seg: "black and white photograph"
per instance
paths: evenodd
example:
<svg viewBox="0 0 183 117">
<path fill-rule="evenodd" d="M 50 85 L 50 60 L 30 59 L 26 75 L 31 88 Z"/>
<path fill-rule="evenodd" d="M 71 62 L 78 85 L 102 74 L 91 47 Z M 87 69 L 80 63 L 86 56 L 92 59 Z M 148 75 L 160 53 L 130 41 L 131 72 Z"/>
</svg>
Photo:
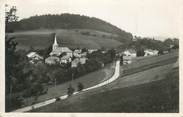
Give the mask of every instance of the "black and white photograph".
<svg viewBox="0 0 183 117">
<path fill-rule="evenodd" d="M 179 71 L 179 54 L 180 28 L 181 0 L 4 0 L 2 6 L 4 10 L 4 38 L 1 39 L 5 46 L 4 51 L 5 62 L 4 63 L 4 77 L 4 91 L 4 105 L 5 113 L 176 113 L 180 113 L 180 97 L 179 88 L 180 84 Z"/>
</svg>

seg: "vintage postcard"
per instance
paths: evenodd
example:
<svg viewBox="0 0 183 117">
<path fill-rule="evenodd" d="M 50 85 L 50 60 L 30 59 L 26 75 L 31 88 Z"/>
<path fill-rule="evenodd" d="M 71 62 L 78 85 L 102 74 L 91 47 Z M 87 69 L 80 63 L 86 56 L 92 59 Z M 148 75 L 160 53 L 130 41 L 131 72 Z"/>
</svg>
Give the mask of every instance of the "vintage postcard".
<svg viewBox="0 0 183 117">
<path fill-rule="evenodd" d="M 71 117 L 84 116 L 94 116 L 99 117 L 104 116 L 109 117 L 113 116 L 126 117 L 132 116 L 137 117 L 143 116 L 148 117 L 154 116 L 161 117 L 167 117 L 171 116 L 179 117 L 183 116 L 181 113 L 181 93 L 181 36 L 183 33 L 183 0 L 2 0 L 0 17 L 1 21 L 0 36 L 1 64 L 1 93 L 0 108 L 2 113 L 0 117 L 23 116 L 44 116 L 48 117 L 57 116 L 67 116 Z"/>
</svg>

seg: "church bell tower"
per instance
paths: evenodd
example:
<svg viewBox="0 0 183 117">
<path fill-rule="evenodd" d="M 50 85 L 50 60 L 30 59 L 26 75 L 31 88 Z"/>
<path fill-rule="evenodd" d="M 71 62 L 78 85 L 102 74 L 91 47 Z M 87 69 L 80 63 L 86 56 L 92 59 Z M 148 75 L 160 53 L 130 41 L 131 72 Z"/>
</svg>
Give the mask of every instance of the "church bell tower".
<svg viewBox="0 0 183 117">
<path fill-rule="evenodd" d="M 52 45 L 52 49 L 53 51 L 57 49 L 58 48 L 57 37 L 56 39 L 56 34 L 55 32 L 54 40 L 54 44 Z"/>
</svg>

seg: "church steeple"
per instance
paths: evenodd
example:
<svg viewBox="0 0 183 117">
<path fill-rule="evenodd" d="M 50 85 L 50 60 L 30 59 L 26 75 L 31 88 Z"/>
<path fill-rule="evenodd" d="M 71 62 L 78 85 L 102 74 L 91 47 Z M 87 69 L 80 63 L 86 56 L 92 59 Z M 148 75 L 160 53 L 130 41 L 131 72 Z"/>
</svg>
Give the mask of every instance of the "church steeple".
<svg viewBox="0 0 183 117">
<path fill-rule="evenodd" d="M 56 32 L 54 38 L 54 43 L 52 47 L 53 50 L 55 50 L 58 46 L 56 35 Z"/>
</svg>

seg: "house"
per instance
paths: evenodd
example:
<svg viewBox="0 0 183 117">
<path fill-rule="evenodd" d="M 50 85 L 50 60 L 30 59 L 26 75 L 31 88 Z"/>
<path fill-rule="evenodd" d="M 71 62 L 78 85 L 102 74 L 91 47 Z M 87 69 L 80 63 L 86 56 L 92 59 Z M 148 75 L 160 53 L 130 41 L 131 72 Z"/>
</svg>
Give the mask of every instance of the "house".
<svg viewBox="0 0 183 117">
<path fill-rule="evenodd" d="M 47 58 L 46 57 L 45 62 L 47 64 L 51 64 L 49 65 L 59 63 L 60 61 L 59 57 L 53 56 L 51 56 Z"/>
<path fill-rule="evenodd" d="M 75 58 L 71 63 L 71 67 L 77 67 L 79 63 L 80 64 L 85 64 L 88 59 L 89 58 L 83 57 L 79 58 Z"/>
<path fill-rule="evenodd" d="M 82 54 L 81 52 L 81 57 L 86 57 L 87 56 L 87 52 L 83 52 Z"/>
<path fill-rule="evenodd" d="M 170 52 L 168 50 L 164 50 L 163 53 L 164 54 L 168 54 Z"/>
<path fill-rule="evenodd" d="M 79 60 L 81 64 L 85 64 L 88 59 L 89 58 L 83 57 L 82 56 Z"/>
<path fill-rule="evenodd" d="M 43 59 L 44 58 L 35 52 L 31 52 L 27 54 L 27 56 L 29 60 L 29 62 L 34 64 L 35 63 L 39 62 L 43 60 Z"/>
<path fill-rule="evenodd" d="M 68 55 L 64 55 L 66 56 L 61 57 L 60 62 L 60 64 L 64 63 L 68 63 L 72 61 L 70 56 Z"/>
<path fill-rule="evenodd" d="M 147 49 L 143 51 L 145 52 L 144 56 L 149 56 L 152 55 L 150 56 L 158 55 L 158 50 Z"/>
<path fill-rule="evenodd" d="M 73 56 L 77 57 L 81 57 L 81 51 L 82 53 L 81 49 L 75 49 L 73 53 Z"/>
<path fill-rule="evenodd" d="M 74 55 L 72 54 L 72 50 L 71 50 L 67 47 L 61 47 L 58 45 L 56 36 L 55 34 L 54 42 L 52 46 L 52 53 L 51 51 L 50 56 L 59 56 L 63 53 L 65 53 L 70 56 Z"/>
<path fill-rule="evenodd" d="M 132 62 L 132 57 L 130 56 L 123 56 L 123 62 L 124 66 L 126 64 L 131 64 Z"/>
<path fill-rule="evenodd" d="M 98 50 L 96 49 L 88 49 L 88 53 L 90 54 Z"/>
<path fill-rule="evenodd" d="M 137 56 L 137 54 L 135 50 L 133 49 L 127 49 L 129 50 L 125 50 L 123 53 L 124 56 L 135 57 Z"/>
<path fill-rule="evenodd" d="M 75 58 L 71 63 L 71 67 L 74 68 L 72 67 L 77 67 L 80 62 L 79 58 Z"/>
</svg>

